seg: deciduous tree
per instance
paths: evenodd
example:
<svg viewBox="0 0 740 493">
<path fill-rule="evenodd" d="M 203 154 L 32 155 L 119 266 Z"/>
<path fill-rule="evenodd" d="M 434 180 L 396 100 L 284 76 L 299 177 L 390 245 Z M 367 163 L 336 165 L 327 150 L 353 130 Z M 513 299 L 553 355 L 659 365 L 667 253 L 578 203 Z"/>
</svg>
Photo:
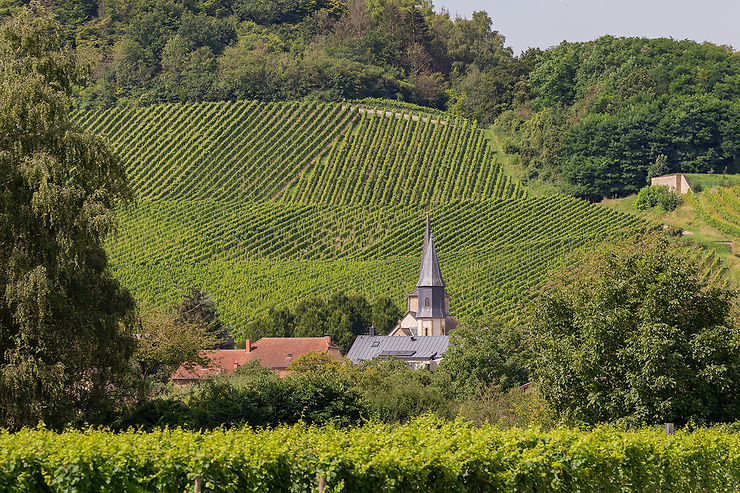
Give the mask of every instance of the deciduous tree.
<svg viewBox="0 0 740 493">
<path fill-rule="evenodd" d="M 531 330 L 534 347 L 534 372 L 540 393 L 567 421 L 592 423 L 619 420 L 632 424 L 672 422 L 735 420 L 740 416 L 740 329 L 730 310 L 737 293 L 727 289 L 708 286 L 701 278 L 695 252 L 681 245 L 681 240 L 661 235 L 651 235 L 645 238 L 604 246 L 578 257 L 575 261 L 553 272 L 531 310 Z"/>
<path fill-rule="evenodd" d="M 43 421 L 52 426 L 61 426 L 76 417 L 93 421 L 100 415 L 117 376 L 125 372 L 133 346 L 134 301 L 110 274 L 102 241 L 115 225 L 114 205 L 131 198 L 122 166 L 102 141 L 79 131 L 68 119 L 73 86 L 85 70 L 62 46 L 59 27 L 37 2 L 0 25 L 0 216 L 0 403 L 0 426 L 16 428 Z"/>
</svg>

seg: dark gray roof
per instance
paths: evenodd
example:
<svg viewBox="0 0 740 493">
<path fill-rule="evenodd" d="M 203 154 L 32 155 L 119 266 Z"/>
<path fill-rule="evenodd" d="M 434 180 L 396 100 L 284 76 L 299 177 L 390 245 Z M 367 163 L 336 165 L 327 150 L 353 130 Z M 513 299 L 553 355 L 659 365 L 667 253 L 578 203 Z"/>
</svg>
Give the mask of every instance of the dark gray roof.
<svg viewBox="0 0 740 493">
<path fill-rule="evenodd" d="M 434 244 L 429 217 L 427 215 L 420 271 L 417 287 L 431 287 L 438 286 L 445 287 Z"/>
<path fill-rule="evenodd" d="M 427 361 L 439 358 L 447 349 L 449 344 L 449 336 L 379 336 L 359 335 L 355 340 L 346 356 L 354 363 L 371 360 L 377 357 L 385 357 L 392 356 L 407 361 Z"/>
</svg>

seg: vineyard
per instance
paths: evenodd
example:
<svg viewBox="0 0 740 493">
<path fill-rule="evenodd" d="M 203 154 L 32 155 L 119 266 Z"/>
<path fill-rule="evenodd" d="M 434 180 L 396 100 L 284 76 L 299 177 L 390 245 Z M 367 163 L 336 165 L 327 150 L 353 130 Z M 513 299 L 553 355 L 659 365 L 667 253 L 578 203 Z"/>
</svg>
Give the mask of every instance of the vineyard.
<svg viewBox="0 0 740 493">
<path fill-rule="evenodd" d="M 278 200 L 282 202 L 363 204 L 440 202 L 457 199 L 523 196 L 523 190 L 503 174 L 487 141 L 473 123 L 457 118 L 436 119 L 428 116 L 415 119 L 408 114 L 378 114 L 341 104 L 296 102 L 261 103 L 243 101 L 116 108 L 72 115 L 84 129 L 107 138 L 124 162 L 133 188 L 141 199 Z"/>
<path fill-rule="evenodd" d="M 219 300 L 224 319 L 238 327 L 273 306 L 312 296 L 328 296 L 337 291 L 361 292 L 373 298 L 380 293 L 391 296 L 400 303 L 404 294 L 413 290 L 421 249 L 424 213 L 427 209 L 434 220 L 436 245 L 453 300 L 454 314 L 463 320 L 491 314 L 506 318 L 517 315 L 520 304 L 558 258 L 577 247 L 628 233 L 643 225 L 640 220 L 569 197 L 556 197 L 477 201 L 457 201 L 425 209 L 412 206 L 332 206 L 287 204 L 272 202 L 241 204 L 212 201 L 142 201 L 133 209 L 121 211 L 121 231 L 110 240 L 111 262 L 118 275 L 147 306 L 156 306 L 164 300 L 176 300 L 183 285 L 196 284 L 207 287 Z"/>
<path fill-rule="evenodd" d="M 698 194 L 687 194 L 696 213 L 707 223 L 732 238 L 740 238 L 740 186 L 730 188 L 718 187 L 715 192 L 707 190 Z"/>
<path fill-rule="evenodd" d="M 670 437 L 658 429 L 625 430 L 604 425 L 591 430 L 558 428 L 544 433 L 535 429 L 502 431 L 489 424 L 478 429 L 466 421 L 444 422 L 426 416 L 406 425 L 369 424 L 346 430 L 301 424 L 268 430 L 233 429 L 199 433 L 170 428 L 147 433 L 134 430 L 116 434 L 102 430 L 72 430 L 58 434 L 42 429 L 24 430 L 15 434 L 0 431 L 0 480 L 7 491 L 111 491 L 332 492 L 460 492 L 501 491 L 524 492 L 551 491 L 672 491 L 677 492 L 722 491 L 732 492 L 740 490 L 740 434 L 722 428 L 680 431 Z"/>
<path fill-rule="evenodd" d="M 245 101 L 116 108 L 72 115 L 83 127 L 108 139 L 125 164 L 137 199 L 135 205 L 119 211 L 120 229 L 108 242 L 112 269 L 146 309 L 172 305 L 190 285 L 198 285 L 217 299 L 223 320 L 232 327 L 238 339 L 243 326 L 276 305 L 291 305 L 309 296 L 327 297 L 338 291 L 365 293 L 371 300 L 382 294 L 393 298 L 400 305 L 414 286 L 421 249 L 424 215 L 430 213 L 442 267 L 452 299 L 452 314 L 463 322 L 493 316 L 508 320 L 521 314 L 521 304 L 559 259 L 575 249 L 644 228 L 642 220 L 566 196 L 528 197 L 526 191 L 504 174 L 483 131 L 472 122 L 443 113 L 425 113 L 400 104 L 388 110 L 358 103 L 337 104 L 304 102 L 259 103 Z"/>
</svg>

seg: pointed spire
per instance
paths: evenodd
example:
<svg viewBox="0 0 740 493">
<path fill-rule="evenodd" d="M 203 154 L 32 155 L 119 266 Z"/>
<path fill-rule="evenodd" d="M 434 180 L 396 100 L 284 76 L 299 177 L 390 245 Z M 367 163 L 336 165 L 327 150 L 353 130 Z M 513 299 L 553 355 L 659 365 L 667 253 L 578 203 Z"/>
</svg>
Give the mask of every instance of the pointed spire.
<svg viewBox="0 0 740 493">
<path fill-rule="evenodd" d="M 422 256 L 419 279 L 416 287 L 421 287 L 446 286 L 443 280 L 434 244 L 429 216 L 427 213 Z"/>
</svg>

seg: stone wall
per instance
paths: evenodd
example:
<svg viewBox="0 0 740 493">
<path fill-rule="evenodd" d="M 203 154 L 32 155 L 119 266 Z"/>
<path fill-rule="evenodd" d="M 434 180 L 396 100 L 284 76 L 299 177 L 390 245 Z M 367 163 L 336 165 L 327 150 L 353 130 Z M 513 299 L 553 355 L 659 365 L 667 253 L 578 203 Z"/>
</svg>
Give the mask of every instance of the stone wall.
<svg viewBox="0 0 740 493">
<path fill-rule="evenodd" d="M 664 186 L 668 186 L 670 190 L 685 194 L 692 190 L 687 178 L 683 174 L 673 175 L 651 178 L 651 186 L 656 186 L 660 185 Z"/>
</svg>

